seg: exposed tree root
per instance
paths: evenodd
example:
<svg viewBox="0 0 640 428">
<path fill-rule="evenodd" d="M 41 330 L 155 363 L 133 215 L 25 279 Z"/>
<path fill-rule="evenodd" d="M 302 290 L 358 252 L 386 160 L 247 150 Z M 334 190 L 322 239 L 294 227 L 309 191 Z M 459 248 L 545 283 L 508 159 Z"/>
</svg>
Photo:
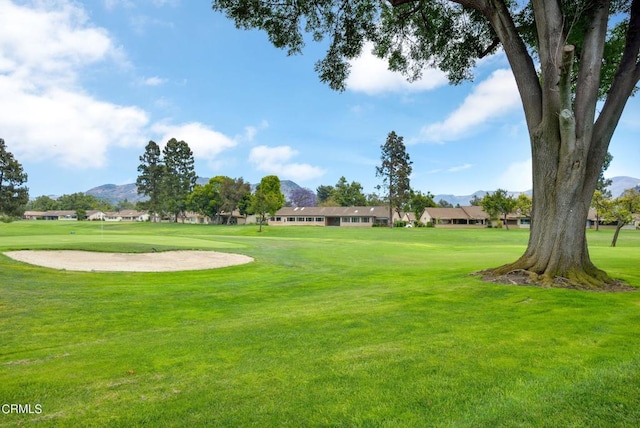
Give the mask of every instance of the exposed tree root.
<svg viewBox="0 0 640 428">
<path fill-rule="evenodd" d="M 569 272 L 563 276 L 552 276 L 545 274 L 540 274 L 526 269 L 516 268 L 509 270 L 505 270 L 506 265 L 498 268 L 485 270 L 473 273 L 472 275 L 481 277 L 485 281 L 493 283 L 502 284 L 524 286 L 533 286 L 545 288 L 564 288 L 584 291 L 605 292 L 627 292 L 640 291 L 640 288 L 634 287 L 620 280 L 612 279 L 604 272 L 594 268 L 594 273 L 589 273 L 585 271 L 573 271 Z"/>
</svg>

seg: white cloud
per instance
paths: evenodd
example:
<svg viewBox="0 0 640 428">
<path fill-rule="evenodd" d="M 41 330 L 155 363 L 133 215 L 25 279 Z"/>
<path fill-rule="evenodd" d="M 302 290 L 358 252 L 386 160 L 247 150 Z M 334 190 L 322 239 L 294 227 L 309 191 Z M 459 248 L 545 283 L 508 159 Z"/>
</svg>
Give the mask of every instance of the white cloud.
<svg viewBox="0 0 640 428">
<path fill-rule="evenodd" d="M 50 161 L 77 168 L 102 167 L 106 165 L 106 153 L 111 146 L 126 146 L 140 143 L 142 132 L 148 121 L 147 113 L 136 107 L 118 105 L 98 100 L 84 92 L 78 85 L 78 76 L 82 70 L 92 65 L 110 60 L 117 65 L 126 64 L 122 53 L 114 44 L 105 30 L 91 26 L 83 9 L 74 2 L 34 2 L 25 7 L 6 0 L 1 0 L 0 27 L 0 126 L 4 137 L 22 161 Z"/>
<path fill-rule="evenodd" d="M 146 86 L 160 86 L 166 83 L 167 81 L 166 79 L 158 77 L 159 76 L 154 76 L 152 77 L 146 78 L 142 80 L 142 84 Z"/>
<path fill-rule="evenodd" d="M 269 127 L 268 121 L 264 120 L 257 126 L 251 125 L 245 127 L 244 134 L 237 137 L 237 140 L 250 142 L 253 141 L 258 132 Z"/>
<path fill-rule="evenodd" d="M 451 167 L 447 169 L 447 172 L 457 172 L 462 171 L 468 169 L 472 167 L 472 164 L 468 164 L 467 162 L 467 164 Z"/>
<path fill-rule="evenodd" d="M 289 179 L 303 181 L 317 178 L 322 176 L 326 173 L 324 169 L 307 164 L 301 163 L 290 162 L 294 157 L 298 155 L 297 151 L 288 146 L 269 147 L 262 145 L 253 148 L 249 155 L 249 162 L 255 165 L 258 170 L 270 174 L 274 174 Z"/>
<path fill-rule="evenodd" d="M 459 108 L 452 113 L 442 122 L 434 123 L 423 128 L 420 133 L 420 141 L 438 142 L 454 140 L 470 133 L 491 119 L 507 114 L 520 106 L 520 98 L 512 72 L 508 69 L 500 69 L 493 72 L 489 78 L 477 85 Z"/>
<path fill-rule="evenodd" d="M 387 61 L 379 58 L 370 52 L 372 47 L 370 44 L 365 46 L 362 55 L 356 59 L 351 61 L 351 69 L 346 83 L 348 89 L 357 92 L 363 92 L 369 95 L 374 95 L 392 92 L 417 92 L 430 90 L 440 86 L 446 85 L 448 81 L 445 74 L 439 70 L 430 68 L 426 68 L 423 72 L 422 78 L 414 82 L 409 82 L 401 73 L 389 71 Z"/>
<path fill-rule="evenodd" d="M 506 169 L 498 178 L 497 187 L 512 191 L 526 191 L 532 189 L 532 163 L 531 158 L 525 161 L 512 163 Z"/>
<path fill-rule="evenodd" d="M 185 141 L 193 152 L 195 158 L 202 159 L 211 160 L 224 151 L 232 148 L 236 146 L 237 142 L 233 139 L 217 131 L 211 129 L 202 123 L 193 122 L 180 125 L 172 125 L 164 123 L 157 123 L 152 126 L 152 131 L 157 134 L 161 135 L 159 145 L 163 146 L 166 142 L 172 138 Z"/>
</svg>

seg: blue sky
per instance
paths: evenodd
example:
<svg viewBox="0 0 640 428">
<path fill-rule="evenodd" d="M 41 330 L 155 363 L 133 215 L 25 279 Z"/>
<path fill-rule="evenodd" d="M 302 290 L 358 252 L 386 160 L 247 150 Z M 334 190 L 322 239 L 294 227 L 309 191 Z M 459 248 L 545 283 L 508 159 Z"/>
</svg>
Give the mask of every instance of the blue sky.
<svg viewBox="0 0 640 428">
<path fill-rule="evenodd" d="M 195 153 L 197 175 L 207 177 L 222 175 L 258 182 L 263 176 L 273 174 L 314 190 L 320 185 L 334 185 L 341 176 L 360 183 L 368 194 L 379 184 L 374 168 L 380 163 L 380 147 L 391 130 L 404 137 L 413 166 L 412 188 L 426 192 L 464 195 L 500 187 L 515 191 L 530 189 L 530 149 L 519 98 L 504 56 L 498 54 L 479 63 L 474 82 L 450 87 L 441 72 L 426 69 L 421 80 L 410 84 L 400 75 L 388 72 L 385 63 L 367 52 L 353 63 L 346 91 L 339 93 L 322 84 L 313 69 L 315 62 L 323 56 L 325 45 L 309 42 L 302 55 L 290 56 L 272 46 L 262 32 L 239 30 L 223 16 L 211 10 L 209 0 L 160 0 L 28 1 L 0 0 L 0 136 L 27 172 L 31 196 L 80 192 L 106 183 L 121 184 L 135 182 L 139 157 L 150 139 L 162 145 L 172 137 L 186 141 Z M 610 147 L 614 159 L 606 176 L 640 176 L 640 98 L 630 99 Z"/>
</svg>

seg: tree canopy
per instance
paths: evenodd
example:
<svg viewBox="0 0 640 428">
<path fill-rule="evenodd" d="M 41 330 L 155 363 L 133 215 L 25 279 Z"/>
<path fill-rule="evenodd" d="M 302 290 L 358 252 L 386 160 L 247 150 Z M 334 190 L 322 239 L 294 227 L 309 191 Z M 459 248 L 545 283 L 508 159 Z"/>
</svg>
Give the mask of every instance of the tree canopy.
<svg viewBox="0 0 640 428">
<path fill-rule="evenodd" d="M 262 226 L 266 220 L 267 214 L 274 215 L 276 211 L 284 206 L 284 196 L 281 191 L 281 184 L 279 178 L 273 174 L 262 178 L 253 195 L 250 211 L 256 215 L 259 223 L 259 230 L 262 231 Z"/>
<path fill-rule="evenodd" d="M 145 204 L 152 215 L 155 222 L 156 214 L 162 214 L 162 205 L 161 201 L 163 188 L 162 184 L 165 174 L 165 168 L 160 147 L 151 139 L 145 148 L 145 152 L 139 157 L 140 163 L 138 170 L 139 174 L 136 180 L 137 190 L 138 194 L 142 194 L 148 196 L 148 200 Z"/>
<path fill-rule="evenodd" d="M 485 212 L 492 218 L 497 218 L 502 214 L 502 223 L 508 231 L 507 215 L 514 211 L 518 202 L 516 199 L 509 195 L 507 191 L 503 189 L 497 189 L 495 192 L 486 194 L 481 201 L 480 205 Z"/>
</svg>

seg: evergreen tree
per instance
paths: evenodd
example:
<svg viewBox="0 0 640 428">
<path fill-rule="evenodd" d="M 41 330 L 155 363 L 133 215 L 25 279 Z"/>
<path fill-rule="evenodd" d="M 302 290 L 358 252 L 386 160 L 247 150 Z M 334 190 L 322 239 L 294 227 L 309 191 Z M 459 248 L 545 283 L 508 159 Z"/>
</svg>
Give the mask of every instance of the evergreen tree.
<svg viewBox="0 0 640 428">
<path fill-rule="evenodd" d="M 28 188 L 23 185 L 27 182 L 28 176 L 24 171 L 22 166 L 7 149 L 4 139 L 0 138 L 0 215 L 11 217 L 19 217 L 23 214 L 29 198 L 28 193 Z"/>
<path fill-rule="evenodd" d="M 186 209 L 186 200 L 196 184 L 197 176 L 195 172 L 193 153 L 186 142 L 177 140 L 173 137 L 167 143 L 162 151 L 164 166 L 164 176 L 162 182 L 162 195 L 168 211 L 173 216 L 176 222 L 181 216 L 184 221 L 184 213 Z"/>
<path fill-rule="evenodd" d="M 389 220 L 393 218 L 393 212 L 394 208 L 399 214 L 401 209 L 409 200 L 411 195 L 410 178 L 412 170 L 412 163 L 403 142 L 403 137 L 397 135 L 395 131 L 391 131 L 388 135 L 386 142 L 381 147 L 382 152 L 381 157 L 381 165 L 376 168 L 376 176 L 382 178 L 383 184 L 377 187 L 386 190 L 387 196 L 389 203 Z M 390 227 L 393 227 L 393 222 L 389 221 Z"/>
<path fill-rule="evenodd" d="M 138 168 L 139 175 L 136 181 L 137 189 L 137 193 L 147 196 L 149 199 L 144 204 L 149 211 L 153 221 L 155 221 L 158 215 L 162 216 L 162 205 L 161 201 L 162 195 L 162 184 L 165 174 L 165 170 L 160 147 L 152 140 L 146 145 L 144 154 L 138 158 L 141 162 Z"/>
</svg>

